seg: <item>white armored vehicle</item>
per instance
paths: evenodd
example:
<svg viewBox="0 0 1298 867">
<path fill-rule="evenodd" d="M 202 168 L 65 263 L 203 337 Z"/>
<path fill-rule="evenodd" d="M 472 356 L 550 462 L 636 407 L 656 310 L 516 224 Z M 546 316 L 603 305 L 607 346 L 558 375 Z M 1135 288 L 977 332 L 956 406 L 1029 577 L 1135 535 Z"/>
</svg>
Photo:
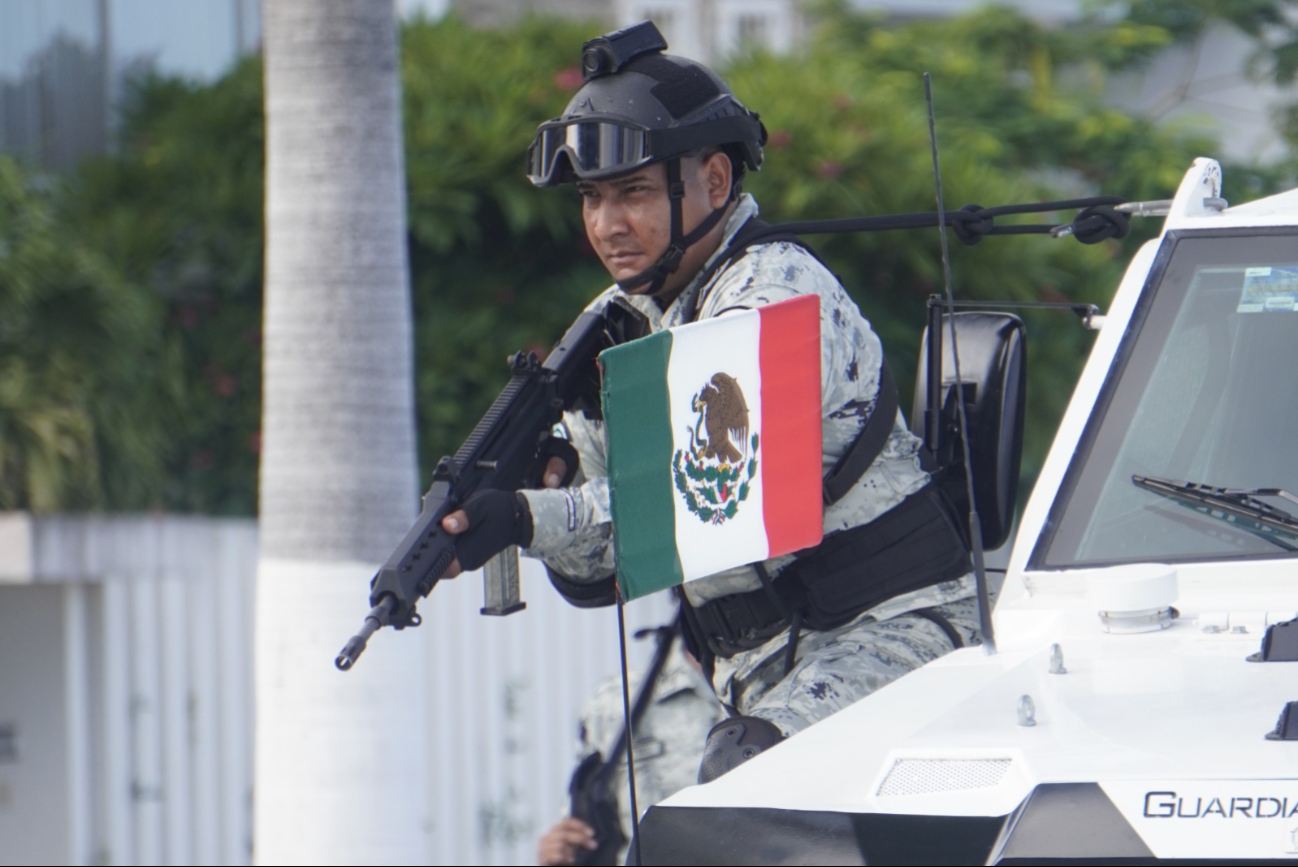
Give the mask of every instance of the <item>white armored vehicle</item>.
<svg viewBox="0 0 1298 867">
<path fill-rule="evenodd" d="M 1220 198 L 1220 167 L 1202 158 L 1188 172 L 1168 210 L 1163 233 L 1138 251 L 1118 289 L 1021 521 L 994 612 L 995 648 L 958 649 L 707 785 L 687 789 L 649 811 L 640 828 L 643 864 L 813 864 L 1240 863 L 1298 859 L 1298 583 L 1298 450 L 1298 389 L 1285 378 L 1298 367 L 1298 190 L 1230 208 Z"/>
</svg>

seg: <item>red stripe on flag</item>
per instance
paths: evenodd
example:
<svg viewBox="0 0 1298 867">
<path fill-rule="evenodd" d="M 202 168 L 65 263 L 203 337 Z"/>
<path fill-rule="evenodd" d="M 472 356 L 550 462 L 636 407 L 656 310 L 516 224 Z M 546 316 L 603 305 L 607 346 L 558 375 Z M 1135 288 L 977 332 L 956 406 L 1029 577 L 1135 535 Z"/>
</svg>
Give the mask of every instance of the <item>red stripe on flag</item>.
<svg viewBox="0 0 1298 867">
<path fill-rule="evenodd" d="M 820 339 L 820 298 L 810 294 L 761 308 L 760 332 L 761 402 L 762 410 L 760 447 L 765 523 L 771 557 L 816 545 L 823 535 Z"/>
</svg>

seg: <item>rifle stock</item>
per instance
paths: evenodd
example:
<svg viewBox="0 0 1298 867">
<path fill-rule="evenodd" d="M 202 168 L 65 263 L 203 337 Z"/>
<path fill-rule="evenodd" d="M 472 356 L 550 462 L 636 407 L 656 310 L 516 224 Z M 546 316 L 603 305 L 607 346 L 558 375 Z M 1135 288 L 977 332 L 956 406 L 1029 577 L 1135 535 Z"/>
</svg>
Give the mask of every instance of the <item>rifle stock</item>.
<svg viewBox="0 0 1298 867">
<path fill-rule="evenodd" d="M 370 636 L 385 625 L 398 630 L 421 623 L 416 607 L 419 599 L 429 594 L 455 558 L 455 537 L 443 531 L 440 521 L 480 489 L 517 490 L 523 486 L 536 458 L 538 442 L 562 417 L 563 411 L 588 403 L 598 408 L 598 373 L 594 360 L 610 342 L 604 314 L 585 312 L 574 323 L 542 364 L 531 354 L 517 353 L 511 360 L 511 379 L 455 455 L 441 458 L 417 519 L 371 582 L 370 609 L 359 632 L 350 639 L 334 661 L 338 670 L 349 671 L 364 650 Z"/>
</svg>

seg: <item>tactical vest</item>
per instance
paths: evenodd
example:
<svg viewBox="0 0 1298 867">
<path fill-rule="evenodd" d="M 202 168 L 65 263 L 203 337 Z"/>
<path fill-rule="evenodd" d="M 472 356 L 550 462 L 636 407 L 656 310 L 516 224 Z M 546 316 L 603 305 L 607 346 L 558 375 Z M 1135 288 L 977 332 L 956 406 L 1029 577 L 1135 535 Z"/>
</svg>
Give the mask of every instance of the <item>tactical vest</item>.
<svg viewBox="0 0 1298 867">
<path fill-rule="evenodd" d="M 727 657 L 761 645 L 795 624 L 821 631 L 845 624 L 863 612 L 895 596 L 961 577 L 970 570 L 969 548 L 947 496 L 931 483 L 870 523 L 828 535 L 817 546 L 795 554 L 795 560 L 772 578 L 760 563 L 755 565 L 764 585 L 755 590 L 719 598 L 702 605 L 689 605 L 682 595 L 684 637 L 689 648 L 709 669 L 712 656 Z M 878 457 L 892 432 L 899 406 L 896 386 L 885 359 L 880 371 L 880 385 L 874 410 L 850 446 L 822 480 L 824 504 L 836 503 L 855 485 Z M 798 236 L 754 218 L 741 227 L 729 244 L 701 273 L 698 286 L 707 288 L 715 276 L 758 244 L 785 242 L 798 245 L 820 261 L 812 249 Z M 596 583 L 576 583 L 548 569 L 553 584 L 572 603 L 582 608 L 615 603 L 614 575 Z M 686 311 L 685 322 L 696 320 L 701 297 L 695 296 Z"/>
</svg>

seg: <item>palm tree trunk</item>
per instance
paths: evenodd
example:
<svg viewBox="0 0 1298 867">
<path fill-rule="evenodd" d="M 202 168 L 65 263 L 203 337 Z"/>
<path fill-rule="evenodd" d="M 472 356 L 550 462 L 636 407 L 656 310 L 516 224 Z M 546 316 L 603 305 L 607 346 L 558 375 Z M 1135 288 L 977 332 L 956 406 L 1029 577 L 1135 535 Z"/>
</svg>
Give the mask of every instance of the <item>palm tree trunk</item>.
<svg viewBox="0 0 1298 867">
<path fill-rule="evenodd" d="M 382 634 L 352 673 L 336 672 L 331 660 L 367 611 L 368 580 L 411 523 L 417 501 L 412 372 L 412 340 L 395 14 L 391 0 L 264 0 L 264 35 L 267 146 L 264 392 L 257 606 L 254 858 L 261 864 L 422 863 L 426 860 L 426 782 L 423 770 L 422 645 L 418 631 Z"/>
</svg>

